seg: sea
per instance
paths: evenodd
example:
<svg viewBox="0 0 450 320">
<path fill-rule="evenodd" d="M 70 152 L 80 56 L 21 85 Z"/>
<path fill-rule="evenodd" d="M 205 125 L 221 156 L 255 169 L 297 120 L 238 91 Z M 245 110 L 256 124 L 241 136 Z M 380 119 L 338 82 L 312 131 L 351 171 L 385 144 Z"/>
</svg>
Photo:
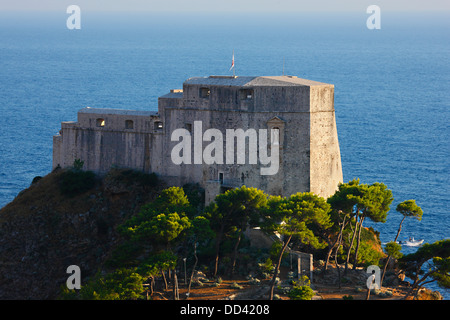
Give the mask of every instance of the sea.
<svg viewBox="0 0 450 320">
<path fill-rule="evenodd" d="M 234 51 L 236 76 L 279 75 L 292 75 L 335 85 L 335 110 L 342 162 L 344 182 L 357 178 L 363 183 L 383 182 L 393 193 L 394 199 L 386 223 L 364 223 L 379 231 L 382 243 L 394 240 L 402 216 L 395 210 L 397 203 L 413 198 L 424 211 L 422 220 L 405 219 L 399 240 L 405 240 L 411 237 L 430 243 L 450 237 L 450 12 L 381 12 L 381 29 L 368 29 L 366 22 L 369 17 L 366 11 L 336 12 L 245 13 L 234 10 L 227 12 L 81 12 L 81 29 L 68 29 L 66 22 L 69 17 L 64 8 L 53 12 L 0 12 L 0 208 L 12 201 L 20 191 L 28 187 L 34 177 L 48 174 L 52 168 L 52 137 L 58 133 L 62 121 L 76 121 L 78 110 L 85 107 L 145 110 L 157 110 L 157 99 L 172 89 L 181 89 L 184 81 L 193 76 L 232 75 L 230 68 Z M 440 291 L 446 300 L 450 299 L 450 292 L 430 283 L 429 288 Z M 414 252 L 417 247 L 402 247 L 403 254 Z"/>
</svg>

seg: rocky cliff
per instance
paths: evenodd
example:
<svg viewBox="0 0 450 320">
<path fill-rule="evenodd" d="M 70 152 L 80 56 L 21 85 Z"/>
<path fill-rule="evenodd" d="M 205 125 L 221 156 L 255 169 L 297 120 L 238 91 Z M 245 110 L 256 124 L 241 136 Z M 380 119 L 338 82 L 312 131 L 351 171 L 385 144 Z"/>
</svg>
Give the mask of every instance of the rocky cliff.
<svg viewBox="0 0 450 320">
<path fill-rule="evenodd" d="M 129 170 L 119 170 L 115 169 L 102 178 L 95 176 L 92 184 L 83 190 L 77 189 L 69 194 L 65 184 L 76 182 L 63 180 L 68 170 L 57 170 L 40 179 L 35 179 L 30 187 L 21 192 L 13 201 L 0 210 L 0 299 L 57 299 L 61 286 L 64 286 L 69 275 L 66 271 L 68 266 L 77 265 L 81 268 L 81 282 L 98 271 L 119 240 L 116 227 L 140 208 L 141 205 L 154 199 L 163 186 L 157 183 L 146 175 Z"/>
</svg>

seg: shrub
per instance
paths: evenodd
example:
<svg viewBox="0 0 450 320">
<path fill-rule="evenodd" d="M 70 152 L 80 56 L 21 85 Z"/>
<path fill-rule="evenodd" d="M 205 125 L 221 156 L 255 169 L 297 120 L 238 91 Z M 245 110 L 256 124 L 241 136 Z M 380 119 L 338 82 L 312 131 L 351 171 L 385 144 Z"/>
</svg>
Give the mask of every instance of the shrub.
<svg viewBox="0 0 450 320">
<path fill-rule="evenodd" d="M 130 169 L 120 169 L 114 168 L 109 171 L 108 176 L 112 180 L 117 183 L 122 183 L 127 186 L 138 185 L 144 187 L 154 187 L 158 185 L 159 181 L 158 176 L 154 173 L 146 173 L 138 170 Z"/>
<path fill-rule="evenodd" d="M 69 196 L 74 196 L 82 193 L 89 190 L 95 186 L 95 174 L 91 171 L 84 171 L 71 169 L 66 171 L 61 174 L 60 186 L 60 190 L 62 194 Z"/>
<path fill-rule="evenodd" d="M 258 265 L 262 273 L 272 273 L 274 269 L 273 263 L 271 259 L 272 258 L 267 258 L 265 262 L 263 263 L 259 263 Z"/>
<path fill-rule="evenodd" d="M 290 291 L 288 294 L 288 297 L 293 300 L 311 300 L 312 298 L 315 294 L 313 290 L 308 286 L 294 286 Z"/>
</svg>

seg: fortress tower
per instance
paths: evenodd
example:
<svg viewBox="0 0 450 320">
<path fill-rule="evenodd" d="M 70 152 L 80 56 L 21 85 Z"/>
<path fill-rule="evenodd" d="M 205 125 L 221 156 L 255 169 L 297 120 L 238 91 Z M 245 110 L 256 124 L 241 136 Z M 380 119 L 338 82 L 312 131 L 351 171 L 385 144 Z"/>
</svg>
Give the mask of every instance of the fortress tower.
<svg viewBox="0 0 450 320">
<path fill-rule="evenodd" d="M 343 178 L 334 107 L 334 85 L 302 79 L 292 76 L 257 77 L 212 76 L 191 78 L 185 81 L 182 90 L 173 90 L 158 99 L 158 112 L 84 108 L 78 112 L 78 122 L 63 122 L 60 134 L 54 137 L 53 156 L 53 166 L 67 167 L 72 165 L 75 159 L 84 160 L 84 169 L 105 173 L 113 166 L 130 168 L 156 173 L 170 184 L 181 186 L 189 182 L 198 183 L 205 188 L 207 202 L 226 189 L 244 185 L 261 189 L 269 194 L 288 196 L 294 193 L 310 191 L 325 197 L 332 195 Z M 251 131 L 259 132 L 262 128 L 269 132 L 267 141 L 259 140 L 258 144 L 267 143 L 268 154 L 272 153 L 271 134 L 276 131 L 279 154 L 279 165 L 275 174 L 263 175 L 260 170 L 268 165 L 251 162 L 250 157 L 260 159 L 260 149 L 250 151 Z M 209 129 L 215 129 L 223 133 L 223 161 L 211 164 L 195 161 L 195 150 L 203 149 L 216 139 L 207 139 L 201 135 Z M 188 163 L 174 163 L 172 151 L 180 142 L 171 136 L 178 128 L 191 135 L 191 152 Z M 226 161 L 226 144 L 231 142 L 226 132 L 231 129 L 242 129 L 243 135 L 235 137 L 234 146 L 242 139 L 247 142 L 244 153 L 234 155 L 236 162 Z M 239 164 L 236 157 L 245 155 L 245 162 Z"/>
</svg>

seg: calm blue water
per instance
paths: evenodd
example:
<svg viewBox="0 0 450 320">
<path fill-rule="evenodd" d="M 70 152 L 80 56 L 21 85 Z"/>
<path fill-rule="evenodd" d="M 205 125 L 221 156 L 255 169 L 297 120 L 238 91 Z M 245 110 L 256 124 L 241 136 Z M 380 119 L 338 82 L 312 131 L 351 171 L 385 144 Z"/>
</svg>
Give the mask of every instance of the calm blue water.
<svg viewBox="0 0 450 320">
<path fill-rule="evenodd" d="M 393 192 L 395 200 L 392 208 L 405 199 L 415 199 L 424 211 L 423 221 L 405 220 L 400 239 L 413 236 L 430 243 L 450 236 L 449 199 L 450 139 L 450 14 L 392 13 L 382 12 L 382 30 L 367 30 L 365 22 L 368 16 L 363 9 L 362 13 L 342 14 L 317 13 L 311 14 L 248 15 L 238 14 L 219 16 L 168 14 L 163 15 L 141 14 L 96 14 L 82 12 L 82 30 L 74 31 L 66 29 L 67 14 L 29 14 L 0 12 L 0 208 L 15 198 L 18 192 L 27 187 L 35 176 L 50 173 L 52 163 L 52 136 L 59 131 L 61 121 L 76 120 L 76 112 L 84 106 L 149 110 L 157 110 L 157 97 L 175 88 L 181 88 L 184 80 L 193 76 L 207 76 L 213 74 L 228 74 L 233 48 L 235 53 L 237 75 L 281 75 L 285 59 L 285 73 L 319 81 L 335 84 L 335 104 L 345 182 L 357 176 L 363 183 L 384 182 Z M 372 224 L 381 234 L 382 243 L 394 239 L 401 216 L 392 210 L 385 224 Z M 439 290 L 450 300 L 449 291 Z M 404 247 L 404 254 L 416 250 Z"/>
</svg>

